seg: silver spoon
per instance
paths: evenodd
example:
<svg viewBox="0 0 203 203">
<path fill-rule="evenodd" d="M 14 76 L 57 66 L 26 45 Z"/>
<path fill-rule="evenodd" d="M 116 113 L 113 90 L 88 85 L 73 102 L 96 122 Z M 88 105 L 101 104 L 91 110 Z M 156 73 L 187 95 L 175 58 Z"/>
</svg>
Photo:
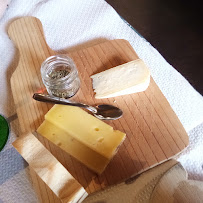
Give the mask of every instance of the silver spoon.
<svg viewBox="0 0 203 203">
<path fill-rule="evenodd" d="M 117 119 L 121 117 L 123 113 L 122 110 L 114 106 L 105 104 L 99 105 L 94 107 L 89 105 L 68 100 L 68 99 L 61 98 L 43 94 L 35 93 L 33 96 L 34 99 L 38 101 L 50 103 L 67 105 L 80 107 L 88 110 L 93 113 L 94 116 L 100 119 L 105 120 L 113 120 Z"/>
</svg>

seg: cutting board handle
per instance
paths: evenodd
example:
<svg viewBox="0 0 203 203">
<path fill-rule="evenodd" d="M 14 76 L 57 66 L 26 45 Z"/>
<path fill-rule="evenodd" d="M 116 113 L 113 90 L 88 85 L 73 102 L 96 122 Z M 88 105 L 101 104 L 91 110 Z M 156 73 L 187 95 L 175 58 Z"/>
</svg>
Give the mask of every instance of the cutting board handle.
<svg viewBox="0 0 203 203">
<path fill-rule="evenodd" d="M 8 29 L 8 33 L 10 37 L 15 43 L 20 53 L 20 57 L 18 65 L 12 76 L 11 81 L 12 91 L 17 93 L 15 96 L 14 101 L 17 107 L 17 111 L 21 128 L 21 136 L 12 144 L 15 148 L 29 164 L 29 165 L 44 182 L 56 195 L 62 202 L 76 202 L 87 194 L 85 190 L 73 176 L 68 171 L 44 146 L 31 132 L 34 132 L 43 119 L 44 115 L 48 109 L 46 105 L 32 99 L 32 94 L 42 87 L 41 75 L 39 70 L 43 61 L 48 57 L 56 53 L 50 49 L 46 43 L 44 36 L 41 22 L 36 17 L 24 17 L 16 20 L 11 23 Z M 43 190 L 40 193 L 42 198 L 46 200 L 46 192 L 42 189 L 44 186 L 41 181 L 36 185 Z M 34 176 L 32 174 L 32 181 Z"/>
<path fill-rule="evenodd" d="M 43 29 L 40 20 L 35 17 L 28 16 L 28 17 L 19 18 L 19 19 L 13 21 L 9 26 L 8 30 L 8 34 L 11 39 L 16 45 L 20 53 L 20 56 L 26 56 L 25 60 L 27 57 L 33 60 L 40 59 L 44 60 L 51 55 L 54 55 L 55 53 L 54 51 L 50 49 L 46 42 L 44 35 Z"/>
</svg>

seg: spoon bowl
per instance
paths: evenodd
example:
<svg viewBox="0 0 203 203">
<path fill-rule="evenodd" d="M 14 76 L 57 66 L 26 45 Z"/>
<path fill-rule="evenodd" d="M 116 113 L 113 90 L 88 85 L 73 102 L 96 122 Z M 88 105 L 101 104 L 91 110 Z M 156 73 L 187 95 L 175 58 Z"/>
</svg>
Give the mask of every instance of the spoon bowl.
<svg viewBox="0 0 203 203">
<path fill-rule="evenodd" d="M 112 105 L 102 104 L 103 105 L 99 105 L 95 107 L 97 109 L 97 113 L 93 114 L 96 115 L 94 116 L 100 119 L 110 120 L 114 120 L 119 118 L 121 117 L 123 113 L 122 110 Z"/>
<path fill-rule="evenodd" d="M 121 117 L 123 114 L 122 110 L 112 105 L 104 104 L 99 105 L 94 107 L 86 104 L 80 103 L 66 99 L 43 94 L 35 93 L 32 98 L 38 101 L 49 103 L 66 105 L 75 106 L 87 109 L 88 110 L 96 117 L 102 120 L 115 120 Z"/>
</svg>

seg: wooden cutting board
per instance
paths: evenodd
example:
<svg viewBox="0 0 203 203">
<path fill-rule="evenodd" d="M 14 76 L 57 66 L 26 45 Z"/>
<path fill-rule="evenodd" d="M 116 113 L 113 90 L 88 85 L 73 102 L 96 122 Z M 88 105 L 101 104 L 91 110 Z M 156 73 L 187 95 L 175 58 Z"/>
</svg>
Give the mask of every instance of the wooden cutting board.
<svg viewBox="0 0 203 203">
<path fill-rule="evenodd" d="M 173 157 L 185 148 L 188 144 L 188 137 L 182 125 L 162 93 L 152 78 L 148 89 L 144 92 L 107 99 L 95 100 L 90 75 L 91 75 L 118 65 L 137 59 L 137 55 L 127 40 L 117 39 L 118 40 L 107 41 L 103 43 L 67 54 L 74 60 L 78 69 L 81 82 L 81 87 L 78 93 L 71 99 L 92 105 L 104 103 L 115 105 L 122 109 L 124 113 L 123 117 L 117 120 L 106 122 L 115 128 L 126 133 L 127 137 L 114 158 L 101 176 L 96 175 L 76 160 L 44 138 L 38 135 L 38 138 L 46 147 L 65 167 L 79 182 L 86 190 L 89 194 L 113 184 L 117 183 L 152 167 Z M 8 34 L 17 46 L 19 53 L 19 62 L 17 67 L 11 78 L 11 87 L 21 129 L 22 135 L 25 135 L 35 131 L 44 119 L 44 114 L 52 107 L 50 105 L 32 100 L 32 94 L 45 88 L 44 87 L 41 79 L 40 70 L 41 63 L 48 57 L 57 53 L 50 49 L 45 41 L 42 26 L 39 20 L 33 17 L 23 17 L 11 23 L 8 30 Z M 51 201 L 50 198 L 56 199 L 48 187 L 31 170 L 31 176 L 33 180 L 33 184 L 38 192 L 39 196 L 49 196 L 49 199 L 40 199 L 43 201 Z"/>
</svg>

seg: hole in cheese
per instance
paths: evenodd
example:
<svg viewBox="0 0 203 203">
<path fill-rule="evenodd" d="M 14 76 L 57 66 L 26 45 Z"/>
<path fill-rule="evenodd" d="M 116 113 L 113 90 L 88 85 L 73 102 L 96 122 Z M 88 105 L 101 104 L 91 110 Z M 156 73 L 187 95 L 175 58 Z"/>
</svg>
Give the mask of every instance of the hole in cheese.
<svg viewBox="0 0 203 203">
<path fill-rule="evenodd" d="M 101 143 L 102 141 L 103 143 L 104 137 L 101 137 L 96 140 Z"/>
</svg>

